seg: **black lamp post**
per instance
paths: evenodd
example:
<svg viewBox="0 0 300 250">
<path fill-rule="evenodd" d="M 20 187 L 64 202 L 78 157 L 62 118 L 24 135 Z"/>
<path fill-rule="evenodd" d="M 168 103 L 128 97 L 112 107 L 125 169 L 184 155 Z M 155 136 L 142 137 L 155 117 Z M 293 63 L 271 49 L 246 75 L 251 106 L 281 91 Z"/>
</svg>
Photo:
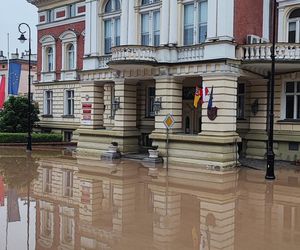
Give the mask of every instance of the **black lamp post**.
<svg viewBox="0 0 300 250">
<path fill-rule="evenodd" d="M 272 35 L 272 39 L 271 58 L 272 62 L 271 67 L 270 91 L 270 103 L 268 115 L 269 126 L 268 129 L 267 155 L 267 167 L 266 172 L 265 179 L 272 180 L 276 179 L 275 178 L 274 169 L 274 165 L 275 155 L 273 149 L 273 138 L 274 116 L 274 96 L 275 74 L 275 57 L 276 35 L 276 25 L 277 5 L 277 1 L 273 0 L 273 16 L 272 29 L 273 27 Z"/>
<path fill-rule="evenodd" d="M 18 29 L 21 34 L 19 38 L 17 39 L 22 43 L 23 43 L 27 40 L 25 36 L 23 35 L 27 32 L 26 31 L 22 31 L 21 28 L 23 26 L 27 26 L 29 33 L 28 32 L 29 55 L 29 64 L 28 83 L 28 130 L 27 147 L 27 151 L 32 151 L 32 147 L 31 128 L 31 31 L 30 26 L 26 23 L 21 23 L 20 25 L 19 23 Z"/>
</svg>

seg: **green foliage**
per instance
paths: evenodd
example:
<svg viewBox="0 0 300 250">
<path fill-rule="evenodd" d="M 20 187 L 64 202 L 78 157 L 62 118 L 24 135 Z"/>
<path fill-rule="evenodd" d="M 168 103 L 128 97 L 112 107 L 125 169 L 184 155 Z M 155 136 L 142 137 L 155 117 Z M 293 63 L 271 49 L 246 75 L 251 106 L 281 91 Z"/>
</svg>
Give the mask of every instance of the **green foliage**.
<svg viewBox="0 0 300 250">
<path fill-rule="evenodd" d="M 0 143 L 26 143 L 27 141 L 27 134 L 25 133 L 0 133 Z M 32 142 L 61 142 L 62 140 L 62 135 L 58 134 L 50 134 L 40 133 L 42 134 L 37 133 L 33 133 L 32 136 Z"/>
<path fill-rule="evenodd" d="M 28 98 L 20 96 L 14 97 L 16 96 L 10 96 L 8 100 L 4 103 L 4 107 L 0 114 L 0 132 L 20 133 L 28 131 L 28 115 L 27 117 L 28 109 Z M 31 131 L 36 121 L 39 121 L 38 115 L 39 111 L 37 107 L 31 104 Z"/>
</svg>

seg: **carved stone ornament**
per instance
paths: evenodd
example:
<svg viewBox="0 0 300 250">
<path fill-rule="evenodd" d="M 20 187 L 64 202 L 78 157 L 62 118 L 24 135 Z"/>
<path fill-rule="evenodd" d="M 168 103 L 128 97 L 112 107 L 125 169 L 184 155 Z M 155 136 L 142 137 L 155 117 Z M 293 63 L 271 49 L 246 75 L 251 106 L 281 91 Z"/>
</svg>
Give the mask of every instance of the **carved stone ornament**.
<svg viewBox="0 0 300 250">
<path fill-rule="evenodd" d="M 207 109 L 207 114 L 208 118 L 212 121 L 216 119 L 217 115 L 217 112 L 218 108 L 216 107 L 212 107 L 211 109 Z"/>
</svg>

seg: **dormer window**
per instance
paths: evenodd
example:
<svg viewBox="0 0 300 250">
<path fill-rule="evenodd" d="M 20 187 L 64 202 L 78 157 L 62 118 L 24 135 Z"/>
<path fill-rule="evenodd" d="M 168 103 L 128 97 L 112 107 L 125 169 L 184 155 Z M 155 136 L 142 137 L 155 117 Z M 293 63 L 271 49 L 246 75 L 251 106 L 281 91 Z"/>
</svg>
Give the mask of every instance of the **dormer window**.
<svg viewBox="0 0 300 250">
<path fill-rule="evenodd" d="M 104 50 L 105 54 L 107 54 L 111 53 L 111 48 L 114 46 L 119 46 L 120 44 L 120 17 L 121 13 L 120 12 L 121 8 L 119 0 L 109 0 L 106 4 L 104 10 L 104 18 L 103 16 L 104 24 Z"/>
<path fill-rule="evenodd" d="M 288 42 L 291 43 L 299 43 L 300 41 L 300 8 L 299 8 L 292 11 L 289 16 L 288 25 Z"/>
</svg>

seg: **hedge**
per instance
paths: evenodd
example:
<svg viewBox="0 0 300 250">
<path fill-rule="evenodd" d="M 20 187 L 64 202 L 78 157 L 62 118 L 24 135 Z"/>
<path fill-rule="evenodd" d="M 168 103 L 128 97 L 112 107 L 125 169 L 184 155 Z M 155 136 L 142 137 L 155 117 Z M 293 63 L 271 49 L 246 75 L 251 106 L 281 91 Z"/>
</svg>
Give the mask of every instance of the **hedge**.
<svg viewBox="0 0 300 250">
<path fill-rule="evenodd" d="M 26 143 L 28 134 L 26 133 L 0 133 L 0 143 Z M 54 134 L 38 133 L 32 133 L 32 142 L 61 142 L 62 140 L 62 135 L 58 134 Z"/>
</svg>

